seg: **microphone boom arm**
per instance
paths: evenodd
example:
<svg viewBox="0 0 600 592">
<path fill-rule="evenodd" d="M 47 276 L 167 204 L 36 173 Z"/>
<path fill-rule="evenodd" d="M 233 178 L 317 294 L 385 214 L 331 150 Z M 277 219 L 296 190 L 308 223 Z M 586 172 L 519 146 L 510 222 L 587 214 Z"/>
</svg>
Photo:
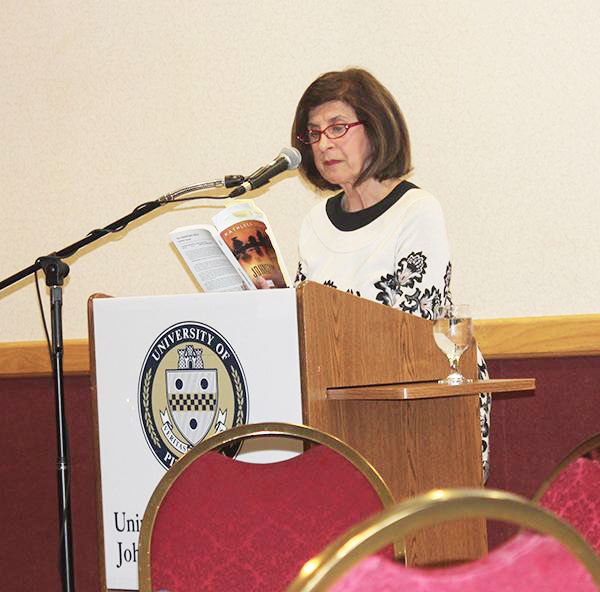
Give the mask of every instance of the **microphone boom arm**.
<svg viewBox="0 0 600 592">
<path fill-rule="evenodd" d="M 140 204 L 129 214 L 109 224 L 103 228 L 90 231 L 84 238 L 58 251 L 53 252 L 49 256 L 61 259 L 70 257 L 83 247 L 99 239 L 108 234 L 121 231 L 131 222 L 151 212 L 159 207 L 178 201 L 179 197 L 187 194 L 206 189 L 220 187 L 234 187 L 239 185 L 246 179 L 241 175 L 229 175 L 222 179 L 195 184 L 178 189 L 153 201 Z M 9 286 L 43 268 L 41 261 L 39 257 L 34 264 L 27 267 L 0 282 L 0 291 Z M 227 199 L 226 195 L 217 199 Z M 198 196 L 198 199 L 205 198 L 207 196 Z"/>
<path fill-rule="evenodd" d="M 170 201 L 160 201 L 164 198 L 142 204 L 134 209 L 131 213 L 115 221 L 100 229 L 93 230 L 82 239 L 58 251 L 51 253 L 50 256 L 60 259 L 70 257 L 83 247 L 99 239 L 108 234 L 121 231 L 132 221 L 145 215 L 163 205 L 166 205 Z M 0 290 L 5 288 L 30 275 L 43 268 L 42 261 L 44 257 L 39 257 L 35 263 L 5 279 L 0 282 Z"/>
</svg>

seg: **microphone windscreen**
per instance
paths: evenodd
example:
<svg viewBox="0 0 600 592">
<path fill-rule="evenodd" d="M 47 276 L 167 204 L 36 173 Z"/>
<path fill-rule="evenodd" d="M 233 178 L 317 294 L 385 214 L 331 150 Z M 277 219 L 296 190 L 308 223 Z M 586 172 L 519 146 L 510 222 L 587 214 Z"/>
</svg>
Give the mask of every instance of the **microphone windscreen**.
<svg viewBox="0 0 600 592">
<path fill-rule="evenodd" d="M 280 155 L 284 156 L 289 163 L 288 169 L 296 169 L 300 164 L 302 159 L 301 154 L 296 148 L 291 147 L 287 147 L 282 149 Z"/>
</svg>

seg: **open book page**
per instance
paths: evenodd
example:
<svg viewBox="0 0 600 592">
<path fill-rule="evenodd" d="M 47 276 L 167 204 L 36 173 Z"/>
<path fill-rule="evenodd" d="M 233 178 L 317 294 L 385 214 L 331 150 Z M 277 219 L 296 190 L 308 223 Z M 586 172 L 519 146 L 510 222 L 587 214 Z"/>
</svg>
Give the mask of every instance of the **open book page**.
<svg viewBox="0 0 600 592">
<path fill-rule="evenodd" d="M 213 229 L 207 225 L 194 225 L 175 229 L 169 233 L 170 238 L 174 245 L 203 291 L 209 292 L 222 291 L 235 291 L 255 288 L 254 284 L 250 282 L 236 260 Z"/>
<path fill-rule="evenodd" d="M 257 288 L 261 287 L 262 280 L 270 287 L 283 288 L 290 286 L 289 278 L 284 263 L 265 214 L 250 200 L 244 200 L 227 207 L 214 216 L 212 220 L 220 236 L 248 276 Z"/>
</svg>

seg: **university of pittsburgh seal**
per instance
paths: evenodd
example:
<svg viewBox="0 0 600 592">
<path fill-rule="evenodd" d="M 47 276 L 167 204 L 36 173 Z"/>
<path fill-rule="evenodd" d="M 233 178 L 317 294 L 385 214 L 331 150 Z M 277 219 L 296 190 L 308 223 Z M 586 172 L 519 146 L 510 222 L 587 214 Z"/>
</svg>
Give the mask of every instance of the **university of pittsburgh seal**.
<svg viewBox="0 0 600 592">
<path fill-rule="evenodd" d="M 139 411 L 142 428 L 148 444 L 158 461 L 167 469 L 193 446 L 207 437 L 233 427 L 246 423 L 248 408 L 247 386 L 243 370 L 234 351 L 226 340 L 213 328 L 199 322 L 183 322 L 168 328 L 154 341 L 147 354 L 141 371 L 138 389 Z M 234 457 L 240 447 L 236 446 L 224 451 Z"/>
</svg>

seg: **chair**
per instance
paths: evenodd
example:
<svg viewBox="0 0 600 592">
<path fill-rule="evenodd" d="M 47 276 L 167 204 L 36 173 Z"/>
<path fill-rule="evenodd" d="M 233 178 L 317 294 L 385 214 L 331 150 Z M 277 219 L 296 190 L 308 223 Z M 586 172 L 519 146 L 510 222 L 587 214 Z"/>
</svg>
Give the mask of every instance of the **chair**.
<svg viewBox="0 0 600 592">
<path fill-rule="evenodd" d="M 278 423 L 266 423 L 240 426 L 216 435 L 198 444 L 168 470 L 155 489 L 145 511 L 140 534 L 138 571 L 140 592 L 167 590 L 172 592 L 227 591 L 281 591 L 290 583 L 304 562 L 356 522 L 393 504 L 392 495 L 379 474 L 359 453 L 335 437 L 310 427 Z M 315 444 L 296 457 L 280 462 L 257 464 L 238 461 L 217 452 L 224 447 L 234 446 L 245 439 L 260 437 L 292 438 Z"/>
<path fill-rule="evenodd" d="M 533 497 L 533 501 L 553 512 L 573 526 L 586 541 L 600 554 L 600 461 L 597 454 L 600 449 L 600 432 L 582 442 L 563 458 L 552 471 Z"/>
<path fill-rule="evenodd" d="M 521 497 L 506 492 L 480 489 L 448 489 L 431 491 L 387 509 L 355 526 L 331 544 L 318 556 L 307 562 L 286 592 L 383 592 L 457 592 L 502 591 L 593 592 L 600 583 L 600 560 L 586 542 L 567 524 L 545 510 Z M 384 557 L 369 555 L 391 541 L 403 539 L 415 531 L 439 522 L 467 517 L 483 517 L 513 522 L 542 533 L 522 532 L 484 557 L 461 565 L 441 568 L 419 568 L 405 567 Z"/>
</svg>

